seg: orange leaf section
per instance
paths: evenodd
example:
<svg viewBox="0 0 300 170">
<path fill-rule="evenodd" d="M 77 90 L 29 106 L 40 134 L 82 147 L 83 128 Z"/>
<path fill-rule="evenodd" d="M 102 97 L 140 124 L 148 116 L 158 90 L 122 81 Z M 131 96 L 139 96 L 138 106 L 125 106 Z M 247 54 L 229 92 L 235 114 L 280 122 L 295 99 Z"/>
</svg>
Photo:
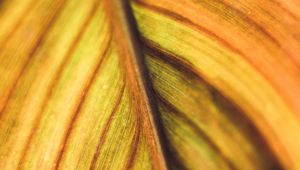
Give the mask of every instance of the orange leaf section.
<svg viewBox="0 0 300 170">
<path fill-rule="evenodd" d="M 299 9 L 300 5 L 298 1 L 268 0 L 243 0 L 239 1 L 223 0 L 159 0 L 133 0 L 132 5 L 143 41 L 146 47 L 147 61 L 158 98 L 171 151 L 178 154 L 178 159 L 182 161 L 182 166 L 192 170 L 204 164 L 203 169 L 221 169 L 225 167 L 241 169 L 273 169 L 282 167 L 286 169 L 300 169 L 299 159 L 300 155 L 300 104 L 299 100 L 300 92 L 300 61 L 300 26 Z M 240 116 L 244 117 L 258 131 L 248 134 L 251 127 L 241 127 L 243 120 Z M 205 83 L 197 81 L 183 73 L 185 69 L 194 73 L 197 79 L 202 79 Z M 252 143 L 261 136 L 266 145 Z M 236 123 L 233 118 L 220 119 L 228 114 L 239 118 Z M 197 135 L 195 128 L 201 130 L 205 136 Z M 233 106 L 236 110 L 221 108 L 224 103 L 229 109 Z M 275 162 L 263 160 L 273 159 L 272 154 L 275 158 Z M 269 151 L 264 152 L 261 148 L 270 148 Z M 177 121 L 177 127 L 171 125 Z M 222 98 L 215 98 L 216 94 Z M 258 158 L 257 154 L 263 157 Z"/>
</svg>

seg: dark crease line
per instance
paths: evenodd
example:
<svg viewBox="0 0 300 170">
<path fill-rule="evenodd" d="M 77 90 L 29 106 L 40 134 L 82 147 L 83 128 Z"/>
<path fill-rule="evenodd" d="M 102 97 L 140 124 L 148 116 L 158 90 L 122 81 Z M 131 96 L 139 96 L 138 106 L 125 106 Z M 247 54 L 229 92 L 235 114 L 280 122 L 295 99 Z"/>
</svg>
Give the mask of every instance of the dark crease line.
<svg viewBox="0 0 300 170">
<path fill-rule="evenodd" d="M 87 86 L 84 90 L 84 93 L 81 99 L 73 116 L 72 117 L 71 121 L 69 124 L 67 132 L 63 140 L 62 144 L 62 148 L 58 155 L 58 157 L 56 163 L 56 168 L 54 169 L 58 169 L 62 159 L 64 153 L 67 146 L 67 143 L 72 131 L 75 124 L 80 114 L 83 104 L 86 99 L 87 95 L 89 92 L 92 85 L 95 81 L 98 73 L 100 72 L 102 63 L 103 63 L 110 53 L 109 51 L 110 51 L 111 38 L 109 38 L 107 45 L 103 54 L 103 56 L 100 61 L 99 61 L 93 74 L 93 75 L 89 81 Z"/>
<path fill-rule="evenodd" d="M 159 59 L 165 62 L 166 63 L 168 63 L 179 70 L 184 71 L 188 75 L 196 78 L 202 81 L 204 81 L 193 66 L 192 64 L 185 60 L 179 58 L 179 57 L 172 53 L 167 52 L 162 49 L 156 44 L 150 40 L 146 39 L 147 38 L 142 37 L 142 41 L 144 49 L 146 53 L 152 54 L 151 57 L 154 57 Z"/>
<path fill-rule="evenodd" d="M 277 158 L 274 154 L 271 148 L 268 146 L 266 141 L 263 136 L 259 131 L 256 126 L 241 108 L 233 101 L 229 98 L 224 95 L 217 89 L 212 85 L 200 76 L 194 68 L 188 63 L 184 61 L 179 59 L 176 55 L 165 52 L 154 44 L 149 41 L 144 40 L 143 42 L 145 50 L 146 53 L 150 54 L 150 56 L 158 59 L 168 64 L 174 68 L 183 72 L 188 77 L 197 81 L 202 82 L 206 85 L 211 92 L 212 96 L 213 96 L 214 100 L 217 100 L 218 96 L 221 96 L 223 103 L 227 103 L 227 107 L 229 105 L 237 111 L 238 111 L 238 117 L 245 121 L 247 125 L 249 125 L 251 134 L 255 133 L 257 138 L 254 142 L 259 145 L 263 145 L 265 147 L 262 147 L 266 153 L 267 159 L 272 160 L 272 161 L 276 167 L 279 167 L 279 169 L 283 167 L 280 163 Z"/>
<path fill-rule="evenodd" d="M 127 35 L 129 39 L 127 42 L 129 47 L 132 48 L 131 55 L 125 56 L 126 60 L 130 60 L 132 65 L 128 66 L 130 67 L 128 71 L 132 71 L 139 76 L 134 78 L 132 83 L 137 83 L 138 88 L 143 91 L 142 95 L 134 94 L 140 100 L 145 103 L 148 110 L 144 110 L 147 112 L 145 116 L 148 117 L 149 125 L 151 129 L 153 140 L 152 146 L 150 147 L 156 151 L 156 160 L 158 165 L 163 169 L 168 169 L 169 166 L 168 155 L 166 148 L 165 137 L 164 132 L 160 129 L 162 129 L 162 125 L 159 114 L 158 109 L 153 96 L 152 95 L 152 85 L 150 81 L 148 71 L 145 65 L 144 56 L 141 50 L 140 43 L 140 37 L 136 22 L 134 18 L 132 9 L 129 1 L 119 0 L 114 1 L 110 4 L 112 8 L 114 4 L 121 7 L 120 10 L 119 17 L 112 15 L 112 19 L 116 19 L 116 23 L 122 20 L 121 25 L 128 29 L 121 30 L 121 34 Z"/>
<path fill-rule="evenodd" d="M 160 103 L 171 111 L 171 114 L 173 114 L 177 117 L 178 117 L 191 127 L 195 133 L 207 142 L 207 143 L 217 154 L 228 166 L 230 169 L 235 170 L 236 168 L 231 161 L 225 155 L 220 149 L 214 142 L 202 129 L 198 128 L 196 124 L 187 117 L 180 111 L 176 108 L 170 103 L 161 96 L 160 94 L 156 93 L 156 96 Z"/>
<path fill-rule="evenodd" d="M 110 115 L 108 120 L 105 125 L 105 127 L 98 140 L 98 145 L 96 149 L 96 151 L 93 156 L 93 158 L 90 164 L 90 170 L 94 170 L 96 166 L 97 158 L 98 158 L 100 154 L 104 143 L 108 132 L 113 121 L 114 115 L 115 115 L 117 111 L 120 106 L 125 89 L 125 85 L 124 83 L 121 89 L 120 94 L 118 97 L 117 102 L 116 102 L 114 107 Z"/>
<path fill-rule="evenodd" d="M 62 74 L 64 69 L 71 57 L 73 52 L 80 41 L 83 35 L 85 30 L 89 23 L 92 17 L 91 15 L 88 15 L 86 20 L 85 22 L 79 31 L 75 39 L 71 45 L 71 46 L 66 54 L 62 63 L 57 71 L 57 72 L 51 84 L 48 92 L 45 98 L 41 108 L 42 108 L 39 115 L 36 118 L 34 122 L 35 122 L 30 135 L 27 141 L 26 146 L 22 151 L 23 155 L 19 163 L 19 169 L 21 169 L 22 163 L 25 159 L 27 155 L 27 150 L 25 149 L 28 149 L 30 145 L 32 140 L 35 133 L 34 129 L 35 130 L 38 128 L 40 120 L 41 120 L 43 111 L 46 109 L 48 98 L 50 98 L 53 93 L 54 90 L 56 86 L 56 84 L 54 83 L 58 82 L 59 79 Z"/>
<path fill-rule="evenodd" d="M 173 144 L 169 144 L 168 149 L 171 154 L 168 156 L 170 156 L 170 160 L 172 160 L 172 164 L 171 169 L 174 170 L 172 169 L 177 170 L 188 170 L 188 169 L 185 163 L 182 162 L 182 158 L 180 157 L 179 153 L 176 149 L 176 145 L 175 147 L 173 146 L 171 145 Z"/>
<path fill-rule="evenodd" d="M 30 66 L 30 62 L 33 57 L 38 50 L 38 48 L 43 42 L 47 35 L 48 35 L 49 31 L 48 31 L 54 24 L 62 10 L 63 7 L 66 3 L 66 1 L 62 1 L 59 6 L 54 13 L 47 26 L 42 30 L 38 40 L 35 45 L 29 53 L 29 54 L 25 60 L 23 66 L 20 71 L 15 81 L 11 87 L 7 96 L 4 102 L 3 108 L 1 109 L 0 114 L 0 121 L 3 114 L 4 110 L 6 110 L 9 100 L 12 96 L 14 91 L 18 84 L 21 78 L 29 67 Z"/>
</svg>

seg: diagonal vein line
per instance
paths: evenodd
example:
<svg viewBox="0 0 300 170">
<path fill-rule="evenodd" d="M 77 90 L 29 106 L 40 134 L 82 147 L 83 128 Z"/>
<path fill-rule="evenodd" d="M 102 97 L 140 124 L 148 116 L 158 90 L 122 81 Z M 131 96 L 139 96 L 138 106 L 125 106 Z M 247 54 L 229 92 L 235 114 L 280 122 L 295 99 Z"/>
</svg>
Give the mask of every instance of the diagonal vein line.
<svg viewBox="0 0 300 170">
<path fill-rule="evenodd" d="M 25 146 L 23 150 L 23 155 L 20 161 L 19 162 L 19 167 L 21 167 L 23 162 L 26 158 L 27 154 L 27 147 L 28 149 L 30 145 L 33 137 L 35 133 L 34 129 L 37 129 L 38 126 L 43 112 L 46 107 L 48 99 L 53 92 L 56 86 L 55 82 L 56 83 L 60 77 L 66 65 L 70 59 L 73 53 L 81 39 L 94 14 L 96 11 L 97 7 L 97 3 L 95 3 L 95 4 L 84 23 L 71 46 L 64 58 L 64 60 L 60 66 L 59 70 L 57 71 L 56 75 L 53 80 L 53 81 L 50 86 L 49 90 L 47 94 L 47 98 L 46 96 L 42 105 L 42 110 L 41 108 L 40 113 L 35 119 L 31 134 L 30 135 Z M 98 0 L 95 1 L 98 2 Z"/>
<path fill-rule="evenodd" d="M 28 68 L 30 64 L 30 61 L 34 58 L 31 56 L 34 56 L 38 49 L 38 48 L 43 42 L 49 32 L 49 29 L 53 26 L 55 22 L 58 18 L 60 14 L 63 10 L 62 9 L 66 3 L 66 0 L 65 0 L 61 2 L 60 2 L 59 6 L 54 13 L 55 13 L 52 17 L 48 23 L 48 25 L 43 29 L 39 39 L 35 45 L 32 49 L 27 57 L 21 70 L 12 86 L 9 90 L 8 96 L 6 98 L 4 102 L 3 108 L 0 111 L 0 121 L 2 116 L 2 114 L 5 110 L 8 104 L 9 100 L 12 96 L 14 91 L 18 84 L 21 78 L 24 74 Z"/>
<path fill-rule="evenodd" d="M 154 142 L 150 144 L 150 146 L 156 153 L 155 157 L 159 164 L 155 166 L 162 168 L 163 169 L 170 169 L 167 167 L 170 167 L 167 160 L 167 154 L 166 139 L 163 130 L 161 121 L 158 113 L 158 109 L 153 95 L 153 89 L 150 80 L 148 72 L 147 72 L 143 54 L 140 47 L 139 36 L 137 28 L 129 2 L 130 1 L 118 0 L 106 0 L 106 9 L 111 20 L 114 29 L 115 39 L 118 43 L 119 51 L 121 60 L 124 60 L 123 64 L 125 68 L 126 72 L 126 76 L 128 80 L 131 85 L 131 89 L 133 94 L 133 98 L 137 99 L 136 103 L 138 107 L 145 107 L 145 109 L 137 108 L 137 111 L 143 111 L 147 120 L 150 124 L 151 132 L 150 130 L 151 137 L 154 137 Z"/>
<path fill-rule="evenodd" d="M 75 123 L 79 115 L 83 104 L 91 87 L 97 76 L 96 76 L 99 72 L 101 68 L 103 61 L 107 58 L 110 53 L 110 49 L 111 39 L 109 38 L 107 45 L 103 54 L 100 55 L 103 55 L 96 67 L 95 71 L 94 71 L 93 75 L 89 81 L 87 87 L 83 90 L 85 91 L 83 96 L 81 98 L 79 105 L 78 105 L 76 110 L 75 113 L 72 118 L 69 126 L 67 130 L 67 134 L 65 136 L 62 144 L 62 148 L 57 159 L 56 169 L 58 169 L 59 166 L 64 152 L 67 145 L 68 140 Z"/>
</svg>

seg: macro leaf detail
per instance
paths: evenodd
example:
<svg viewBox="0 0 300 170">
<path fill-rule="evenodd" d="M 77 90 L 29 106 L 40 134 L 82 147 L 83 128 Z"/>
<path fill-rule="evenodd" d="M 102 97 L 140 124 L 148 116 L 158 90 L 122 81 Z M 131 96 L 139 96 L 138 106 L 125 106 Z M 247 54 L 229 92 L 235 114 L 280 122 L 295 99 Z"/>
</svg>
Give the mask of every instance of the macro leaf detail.
<svg viewBox="0 0 300 170">
<path fill-rule="evenodd" d="M 263 170 L 268 169 L 281 169 L 300 170 L 300 124 L 299 120 L 300 108 L 299 98 L 300 94 L 300 1 L 294 0 L 128 0 L 2 0 L 0 6 L 0 170 L 31 169 L 198 169 L 216 170 L 221 169 Z"/>
</svg>

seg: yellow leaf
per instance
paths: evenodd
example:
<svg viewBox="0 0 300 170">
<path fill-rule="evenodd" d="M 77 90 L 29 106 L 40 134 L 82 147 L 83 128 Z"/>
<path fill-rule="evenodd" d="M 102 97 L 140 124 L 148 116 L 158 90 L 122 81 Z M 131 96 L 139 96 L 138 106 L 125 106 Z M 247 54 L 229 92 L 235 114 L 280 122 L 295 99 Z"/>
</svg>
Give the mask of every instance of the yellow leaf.
<svg viewBox="0 0 300 170">
<path fill-rule="evenodd" d="M 287 169 L 296 170 L 300 169 L 300 105 L 299 100 L 300 88 L 300 5 L 297 0 L 170 0 L 2 0 L 0 5 L 0 170 L 25 169 L 183 169 Z"/>
</svg>

